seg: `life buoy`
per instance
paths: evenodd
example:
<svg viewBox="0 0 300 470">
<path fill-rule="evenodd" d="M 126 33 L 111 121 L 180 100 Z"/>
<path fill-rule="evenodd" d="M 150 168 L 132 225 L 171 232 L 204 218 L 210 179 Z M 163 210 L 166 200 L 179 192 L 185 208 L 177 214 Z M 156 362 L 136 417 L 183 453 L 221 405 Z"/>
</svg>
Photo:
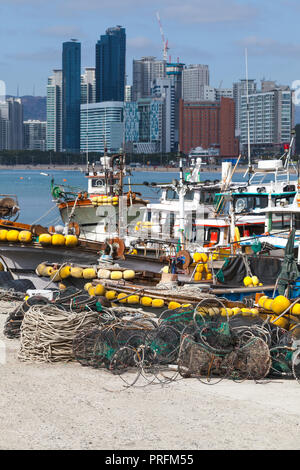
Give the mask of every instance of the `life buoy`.
<svg viewBox="0 0 300 470">
<path fill-rule="evenodd" d="M 80 233 L 80 227 L 78 223 L 76 222 L 70 222 L 68 226 L 68 230 L 69 230 L 78 237 L 79 237 Z"/>
<path fill-rule="evenodd" d="M 125 252 L 125 244 L 123 240 L 117 237 L 112 239 L 107 240 L 107 243 L 112 246 L 113 250 L 113 253 L 119 258 L 123 257 Z"/>
</svg>

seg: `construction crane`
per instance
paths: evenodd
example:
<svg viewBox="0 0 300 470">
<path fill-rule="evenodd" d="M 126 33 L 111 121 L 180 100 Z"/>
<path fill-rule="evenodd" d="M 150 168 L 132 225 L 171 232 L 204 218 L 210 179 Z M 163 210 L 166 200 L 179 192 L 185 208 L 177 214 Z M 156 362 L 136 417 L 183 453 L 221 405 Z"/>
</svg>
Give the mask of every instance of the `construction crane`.
<svg viewBox="0 0 300 470">
<path fill-rule="evenodd" d="M 164 34 L 160 18 L 159 13 L 158 11 L 156 14 L 158 21 L 163 44 L 163 58 L 167 63 L 168 55 L 168 51 L 169 49 L 168 44 L 168 40 L 165 40 Z"/>
</svg>

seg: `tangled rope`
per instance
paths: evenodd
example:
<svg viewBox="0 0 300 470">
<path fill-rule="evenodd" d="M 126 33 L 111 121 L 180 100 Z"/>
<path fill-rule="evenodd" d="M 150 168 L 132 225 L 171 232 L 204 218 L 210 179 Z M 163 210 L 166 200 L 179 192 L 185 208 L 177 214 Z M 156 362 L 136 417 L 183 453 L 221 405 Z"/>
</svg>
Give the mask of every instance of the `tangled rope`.
<svg viewBox="0 0 300 470">
<path fill-rule="evenodd" d="M 54 306 L 44 305 L 46 306 L 36 305 L 29 308 L 24 316 L 21 328 L 21 342 L 18 357 L 21 361 L 30 362 L 55 362 L 62 361 L 66 362 L 74 359 L 72 346 L 73 340 L 76 335 L 80 331 L 99 325 L 99 313 L 92 311 L 71 313 Z"/>
</svg>

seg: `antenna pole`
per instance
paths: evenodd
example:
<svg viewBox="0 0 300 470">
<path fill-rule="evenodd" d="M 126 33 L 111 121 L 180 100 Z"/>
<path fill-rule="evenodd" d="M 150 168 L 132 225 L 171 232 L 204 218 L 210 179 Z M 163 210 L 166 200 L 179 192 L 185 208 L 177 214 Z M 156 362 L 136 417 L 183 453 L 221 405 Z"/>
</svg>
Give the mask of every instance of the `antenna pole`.
<svg viewBox="0 0 300 470">
<path fill-rule="evenodd" d="M 245 52 L 246 72 L 246 86 L 247 94 L 247 117 L 248 137 L 248 166 L 249 172 L 250 174 L 251 162 L 251 158 L 250 139 L 250 118 L 249 99 L 249 92 L 248 73 L 248 52 L 246 47 Z"/>
</svg>

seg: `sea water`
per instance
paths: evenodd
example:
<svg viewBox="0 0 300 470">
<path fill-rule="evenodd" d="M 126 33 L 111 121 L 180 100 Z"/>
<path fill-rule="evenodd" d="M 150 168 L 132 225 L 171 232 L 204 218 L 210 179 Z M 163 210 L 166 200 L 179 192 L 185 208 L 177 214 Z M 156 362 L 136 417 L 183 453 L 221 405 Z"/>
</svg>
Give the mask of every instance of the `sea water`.
<svg viewBox="0 0 300 470">
<path fill-rule="evenodd" d="M 0 194 L 14 195 L 17 197 L 20 209 L 19 222 L 30 224 L 38 223 L 45 226 L 61 223 L 59 212 L 53 200 L 51 193 L 51 179 L 53 178 L 55 183 L 70 186 L 77 191 L 82 191 L 87 190 L 87 180 L 83 172 L 76 170 L 32 170 L 28 169 L 24 170 L 0 170 Z M 170 172 L 148 171 L 145 172 L 133 170 L 131 176 L 124 179 L 125 186 L 124 191 L 129 189 L 128 182 L 131 184 L 131 190 L 140 193 L 142 197 L 150 202 L 158 202 L 160 195 L 159 189 L 151 186 L 144 185 L 143 183 L 170 183 L 175 179 L 179 180 L 179 175 L 178 171 Z M 204 172 L 201 180 L 215 180 L 220 179 L 220 173 L 214 172 Z M 233 180 L 236 181 L 243 181 L 243 174 L 235 174 Z"/>
</svg>

